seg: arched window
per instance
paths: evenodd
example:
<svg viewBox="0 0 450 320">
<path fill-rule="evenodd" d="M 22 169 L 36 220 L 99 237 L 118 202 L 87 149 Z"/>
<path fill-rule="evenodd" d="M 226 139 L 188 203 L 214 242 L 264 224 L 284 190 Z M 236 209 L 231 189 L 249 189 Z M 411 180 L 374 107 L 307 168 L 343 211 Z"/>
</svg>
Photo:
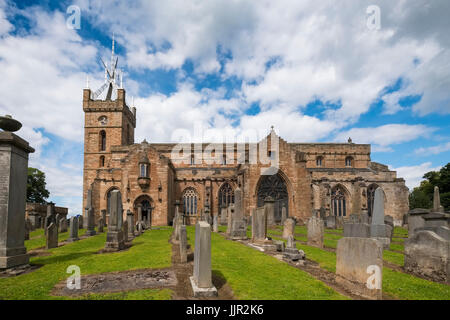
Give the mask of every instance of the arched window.
<svg viewBox="0 0 450 320">
<path fill-rule="evenodd" d="M 184 215 L 196 215 L 197 213 L 197 207 L 198 199 L 197 192 L 192 188 L 188 188 L 184 191 L 183 196 Z"/>
<path fill-rule="evenodd" d="M 142 164 L 140 164 L 140 177 L 147 178 L 149 177 L 148 166 L 148 164 L 144 163 Z"/>
<path fill-rule="evenodd" d="M 332 214 L 335 216 L 346 216 L 346 207 L 347 205 L 346 200 L 345 193 L 341 186 L 337 186 L 339 187 L 334 188 L 331 193 L 331 206 Z"/>
<path fill-rule="evenodd" d="M 106 149 L 106 133 L 103 129 L 101 132 L 100 130 L 100 151 L 105 151 Z"/>
<path fill-rule="evenodd" d="M 226 207 L 228 207 L 230 204 L 234 203 L 234 193 L 229 183 L 224 183 L 219 190 L 218 196 L 219 198 L 219 208 Z"/>
<path fill-rule="evenodd" d="M 353 158 L 351 157 L 346 157 L 345 162 L 345 166 L 348 167 L 353 167 Z"/>
<path fill-rule="evenodd" d="M 105 165 L 105 156 L 101 156 L 100 158 L 99 165 L 100 167 L 104 167 Z"/>
<path fill-rule="evenodd" d="M 316 159 L 316 166 L 318 167 L 322 167 L 323 158 L 322 156 L 318 156 Z"/>
<path fill-rule="evenodd" d="M 375 195 L 375 190 L 379 187 L 375 184 L 371 184 L 367 189 L 367 201 L 368 215 L 371 216 L 372 216 L 373 212 L 374 199 Z"/>
</svg>

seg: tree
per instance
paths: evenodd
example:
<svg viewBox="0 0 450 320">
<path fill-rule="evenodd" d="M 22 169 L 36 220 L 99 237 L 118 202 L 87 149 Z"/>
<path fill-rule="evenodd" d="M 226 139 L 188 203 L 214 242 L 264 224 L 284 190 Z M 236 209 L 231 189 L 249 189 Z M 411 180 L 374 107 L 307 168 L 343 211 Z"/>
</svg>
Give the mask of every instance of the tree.
<svg viewBox="0 0 450 320">
<path fill-rule="evenodd" d="M 49 191 L 46 188 L 45 173 L 35 168 L 28 167 L 27 191 L 27 202 L 38 203 L 42 204 L 46 203 L 46 200 L 50 195 Z"/>
<path fill-rule="evenodd" d="M 441 204 L 446 210 L 450 210 L 450 162 L 439 171 L 431 171 L 424 174 L 423 178 L 427 180 L 422 181 L 419 187 L 414 188 L 409 197 L 410 205 L 410 209 L 419 208 L 432 208 L 434 189 L 435 186 L 439 187 L 440 194 Z"/>
</svg>

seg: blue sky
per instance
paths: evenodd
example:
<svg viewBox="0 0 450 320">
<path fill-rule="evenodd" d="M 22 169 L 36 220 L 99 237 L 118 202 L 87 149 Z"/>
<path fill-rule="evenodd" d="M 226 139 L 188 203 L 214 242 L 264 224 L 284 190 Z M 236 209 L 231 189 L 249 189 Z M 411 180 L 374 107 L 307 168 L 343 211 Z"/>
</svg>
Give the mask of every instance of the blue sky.
<svg viewBox="0 0 450 320">
<path fill-rule="evenodd" d="M 367 2 L 363 1 L 278 1 L 134 1 L 132 5 L 124 1 L 20 1 L 0 0 L 0 66 L 6 85 L 1 86 L 0 114 L 11 114 L 25 125 L 20 132 L 36 149 L 29 163 L 45 171 L 52 200 L 60 205 L 69 206 L 71 213 L 79 213 L 81 208 L 83 133 L 82 91 L 89 76 L 91 89 L 95 90 L 102 85 L 103 71 L 98 59 L 109 61 L 113 32 L 116 39 L 116 49 L 129 105 L 133 98 L 138 111 L 136 141 L 166 142 L 175 141 L 180 132 L 193 133 L 195 125 L 201 125 L 212 139 L 220 139 L 226 134 L 237 135 L 248 130 L 258 130 L 262 136 L 272 126 L 288 142 L 345 142 L 349 136 L 357 143 L 372 143 L 372 160 L 388 165 L 407 181 L 409 187 L 417 186 L 425 172 L 438 169 L 450 160 L 450 24 L 446 13 L 450 12 L 450 2 L 417 0 L 413 3 L 384 1 Z M 67 28 L 67 8 L 71 5 L 80 7 L 80 29 Z M 372 16 L 366 12 L 369 3 L 380 7 L 380 29 L 373 30 L 366 23 Z"/>
</svg>

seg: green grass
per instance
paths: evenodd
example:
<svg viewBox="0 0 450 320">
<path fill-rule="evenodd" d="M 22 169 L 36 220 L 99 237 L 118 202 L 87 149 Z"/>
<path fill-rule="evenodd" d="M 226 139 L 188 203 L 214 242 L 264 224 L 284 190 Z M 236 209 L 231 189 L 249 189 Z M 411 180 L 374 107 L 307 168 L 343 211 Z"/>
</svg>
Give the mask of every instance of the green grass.
<svg viewBox="0 0 450 320">
<path fill-rule="evenodd" d="M 321 282 L 315 279 L 307 273 L 256 250 L 248 247 L 240 243 L 227 240 L 220 235 L 212 232 L 212 268 L 214 273 L 220 277 L 225 279 L 232 289 L 235 296 L 241 299 L 261 300 L 259 299 L 282 300 L 293 299 L 297 300 L 306 299 L 343 299 L 347 298 L 339 294 Z M 195 235 L 195 231 L 193 227 L 188 227 L 189 242 L 194 246 Z"/>
<path fill-rule="evenodd" d="M 390 250 L 394 250 L 404 252 L 404 246 L 403 244 L 393 243 L 391 242 L 390 246 Z"/>
<path fill-rule="evenodd" d="M 25 247 L 27 248 L 27 252 L 28 251 L 46 246 L 46 239 L 44 233 L 44 229 L 39 229 L 30 233 L 30 240 L 26 240 L 25 243 Z M 67 240 L 69 237 L 69 232 L 64 232 L 66 233 L 59 233 L 58 236 L 58 241 L 61 242 Z M 84 229 L 80 229 L 78 233 L 79 237 L 85 234 L 86 230 Z"/>
<path fill-rule="evenodd" d="M 112 293 L 100 294 L 93 294 L 83 295 L 79 297 L 74 297 L 69 300 L 170 300 L 172 297 L 172 291 L 168 289 L 161 289 L 163 290 L 155 289 L 145 289 L 143 290 L 139 290 L 123 292 Z"/>
<path fill-rule="evenodd" d="M 397 265 L 400 266 L 404 266 L 404 255 L 400 253 L 384 250 L 383 255 L 383 260 L 384 260 Z"/>
<path fill-rule="evenodd" d="M 62 247 L 49 250 L 53 255 L 32 258 L 30 263 L 44 265 L 34 272 L 14 277 L 0 279 L 0 299 L 62 299 L 66 297 L 54 297 L 49 294 L 54 285 L 70 276 L 66 272 L 67 266 L 76 265 L 80 267 L 82 275 L 147 268 L 163 268 L 171 266 L 171 246 L 168 242 L 172 229 L 166 228 L 164 229 L 148 231 L 133 241 L 133 246 L 128 250 L 116 253 L 96 254 L 100 249 L 104 248 L 106 233 L 101 234 L 68 244 Z M 97 297 L 101 295 L 93 295 Z"/>
<path fill-rule="evenodd" d="M 388 294 L 399 299 L 410 300 L 438 299 L 445 300 L 450 300 L 450 286 L 425 280 L 411 275 L 395 271 L 385 267 L 383 269 L 383 291 Z M 304 250 L 307 258 L 314 261 L 318 262 L 321 267 L 331 272 L 335 272 L 336 260 L 336 253 L 325 251 L 318 248 L 297 244 L 297 248 Z M 403 265 L 403 255 L 401 254 L 388 251 L 384 251 L 384 259 L 399 265 Z"/>
<path fill-rule="evenodd" d="M 394 227 L 394 234 L 392 234 L 396 237 L 400 237 L 407 238 L 408 236 L 408 229 L 401 227 Z"/>
</svg>

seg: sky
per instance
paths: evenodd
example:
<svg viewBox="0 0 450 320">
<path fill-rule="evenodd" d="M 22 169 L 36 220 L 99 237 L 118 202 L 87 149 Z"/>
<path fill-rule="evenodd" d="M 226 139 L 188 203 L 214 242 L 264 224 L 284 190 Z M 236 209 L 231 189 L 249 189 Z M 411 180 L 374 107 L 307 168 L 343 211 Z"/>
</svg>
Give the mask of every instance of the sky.
<svg viewBox="0 0 450 320">
<path fill-rule="evenodd" d="M 128 103 L 137 107 L 136 142 L 180 142 L 181 133 L 195 136 L 195 127 L 203 128 L 206 137 L 215 140 L 253 130 L 267 134 L 273 124 L 277 133 L 288 142 L 346 142 L 349 136 L 356 143 L 372 144 L 372 161 L 386 164 L 405 180 L 409 188 L 417 187 L 426 172 L 439 169 L 450 161 L 450 21 L 450 2 L 446 0 L 351 1 L 311 0 L 298 1 L 232 0 L 198 1 L 181 0 L 91 1 L 87 0 L 55 1 L 0 0 L 0 68 L 3 81 L 0 90 L 0 115 L 9 114 L 24 124 L 18 134 L 29 141 L 36 150 L 30 157 L 29 165 L 45 171 L 51 201 L 61 206 L 67 206 L 71 215 L 82 213 L 83 131 L 82 90 L 88 85 L 94 91 L 102 85 L 105 74 L 99 58 L 109 62 L 113 33 Z"/>
</svg>

